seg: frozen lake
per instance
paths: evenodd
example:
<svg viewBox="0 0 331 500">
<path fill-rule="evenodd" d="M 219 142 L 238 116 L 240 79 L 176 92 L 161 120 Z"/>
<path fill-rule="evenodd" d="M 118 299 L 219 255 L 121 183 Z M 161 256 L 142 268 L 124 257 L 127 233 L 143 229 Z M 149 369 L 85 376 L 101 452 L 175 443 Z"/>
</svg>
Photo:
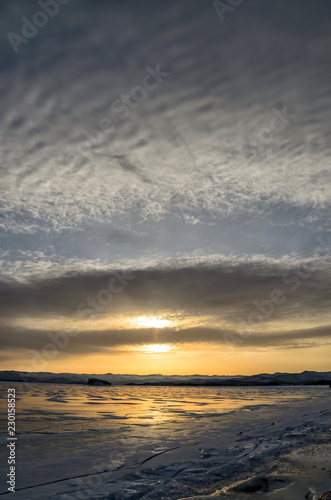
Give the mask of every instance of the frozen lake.
<svg viewBox="0 0 331 500">
<path fill-rule="evenodd" d="M 318 439 L 318 435 L 330 425 L 330 402 L 331 390 L 327 387 L 154 387 L 124 386 L 99 387 L 78 385 L 27 384 L 0 382 L 2 440 L 1 451 L 1 470 L 7 470 L 5 439 L 7 423 L 6 403 L 8 387 L 15 387 L 17 403 L 17 491 L 14 497 L 18 499 L 75 498 L 135 499 L 142 498 L 178 498 L 207 490 L 219 477 L 223 480 L 236 474 L 239 469 L 251 467 L 267 457 L 287 450 L 301 442 Z M 0 494 L 7 490 L 2 471 Z"/>
</svg>

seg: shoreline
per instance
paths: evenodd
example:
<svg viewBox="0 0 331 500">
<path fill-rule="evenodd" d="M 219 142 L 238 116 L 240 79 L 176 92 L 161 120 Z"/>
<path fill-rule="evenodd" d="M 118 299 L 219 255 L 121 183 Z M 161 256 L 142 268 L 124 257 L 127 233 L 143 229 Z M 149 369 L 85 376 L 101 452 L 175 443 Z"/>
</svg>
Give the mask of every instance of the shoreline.
<svg viewBox="0 0 331 500">
<path fill-rule="evenodd" d="M 217 488 L 212 494 L 187 497 L 179 500 L 252 500 L 257 497 L 262 500 L 331 500 L 331 447 L 329 442 L 322 442 L 317 444 L 306 444 L 277 458 L 263 468 L 254 470 L 251 474 L 242 475 L 232 478 L 227 485 Z M 325 435 L 326 441 L 330 440 L 330 436 Z"/>
<path fill-rule="evenodd" d="M 70 386 L 97 387 L 109 387 L 107 388 L 116 387 L 158 387 L 199 388 L 224 388 L 228 389 L 235 388 L 268 388 L 273 389 L 273 388 L 318 387 L 322 387 L 331 388 L 330 382 L 324 383 L 278 384 L 224 384 L 195 384 L 177 383 L 179 384 L 167 383 L 140 383 L 96 384 L 91 384 L 83 382 L 64 382 L 32 380 L 31 381 L 15 380 L 0 380 L 0 383 L 6 383 L 10 384 L 14 383 L 27 384 L 40 384 L 47 385 Z"/>
</svg>

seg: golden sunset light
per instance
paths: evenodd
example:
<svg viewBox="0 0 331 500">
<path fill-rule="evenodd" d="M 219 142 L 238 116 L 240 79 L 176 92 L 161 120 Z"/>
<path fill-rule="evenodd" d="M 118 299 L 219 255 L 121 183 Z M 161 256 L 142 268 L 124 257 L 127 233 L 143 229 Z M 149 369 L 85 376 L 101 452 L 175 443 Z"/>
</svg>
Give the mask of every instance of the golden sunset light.
<svg viewBox="0 0 331 500">
<path fill-rule="evenodd" d="M 148 17 L 140 16 L 140 2 L 88 1 L 76 20 L 81 27 L 67 33 L 70 51 L 62 51 L 61 5 L 76 3 L 68 0 L 38 0 L 46 12 L 26 12 L 34 2 L 4 0 L 1 4 L 22 6 L 5 9 L 1 19 L 6 19 L 7 45 L 4 61 L 10 61 L 6 75 L 0 154 L 2 182 L 0 237 L 0 337 L 4 352 L 1 365 L 8 370 L 38 371 L 83 370 L 88 364 L 91 374 L 103 366 L 105 370 L 153 372 L 156 357 L 145 354 L 168 354 L 162 358 L 162 372 L 232 373 L 235 365 L 224 353 L 235 352 L 242 373 L 265 370 L 263 350 L 276 371 L 286 362 L 286 368 L 328 370 L 331 352 L 330 335 L 330 214 L 331 185 L 328 172 L 330 123 L 324 112 L 328 105 L 325 89 L 330 29 L 324 31 L 329 9 L 316 10 L 316 25 L 310 25 L 310 11 L 306 21 L 313 31 L 260 32 L 259 44 L 251 38 L 256 30 L 245 21 L 259 18 L 258 27 L 276 23 L 280 2 L 260 2 L 263 7 L 226 8 L 227 1 L 196 2 L 192 13 L 186 2 L 151 2 L 159 28 L 147 36 Z M 185 46 L 173 38 L 164 19 L 183 19 Z M 46 23 L 48 9 L 55 29 L 36 29 Z M 33 76 L 25 78 L 33 61 L 38 61 Z M 127 24 L 131 48 L 127 50 L 124 32 Z M 24 18 L 21 34 L 15 32 L 14 25 Z M 228 16 L 229 33 L 218 22 Z M 107 19 L 113 20 L 113 29 L 99 25 Z M 315 356 L 323 344 L 328 357 Z M 68 6 L 72 20 L 78 15 L 74 6 Z M 53 89 L 52 70 L 60 83 Z M 77 32 L 87 33 L 86 39 L 75 38 Z M 59 51 L 55 59 L 47 44 Z M 231 20 L 238 19 L 231 34 Z M 279 50 L 293 45 L 293 52 Z M 79 59 L 86 52 L 92 59 Z M 238 7 L 244 0 L 232 0 Z"/>
<path fill-rule="evenodd" d="M 136 318 L 133 318 L 131 321 L 133 326 L 137 328 L 165 328 L 169 327 L 174 326 L 174 322 L 158 316 L 140 316 Z"/>
<path fill-rule="evenodd" d="M 174 349 L 174 347 L 168 344 L 151 344 L 149 345 L 143 346 L 138 349 L 140 351 L 147 354 L 157 354 L 166 353 L 173 349 Z"/>
<path fill-rule="evenodd" d="M 331 152 L 330 89 L 331 1 L 193 0 L 1 0 L 0 5 L 1 46 L 0 115 L 0 364 L 0 427 L 7 432 L 0 496 L 17 491 L 17 499 L 158 499 L 162 500 L 252 498 L 267 500 L 331 499 L 330 467 L 331 349 Z"/>
</svg>

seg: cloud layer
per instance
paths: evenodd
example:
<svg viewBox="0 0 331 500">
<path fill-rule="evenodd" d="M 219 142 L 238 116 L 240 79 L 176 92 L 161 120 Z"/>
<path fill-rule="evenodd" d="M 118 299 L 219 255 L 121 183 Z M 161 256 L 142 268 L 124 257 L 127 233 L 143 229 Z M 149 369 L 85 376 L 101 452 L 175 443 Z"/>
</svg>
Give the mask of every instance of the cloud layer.
<svg viewBox="0 0 331 500">
<path fill-rule="evenodd" d="M 323 264 L 319 261 L 305 266 L 287 268 L 277 265 L 246 264 L 215 267 L 201 266 L 194 267 L 104 272 L 65 276 L 26 284 L 2 283 L 0 288 L 1 306 L 1 342 L 5 350 L 20 349 L 41 349 L 52 338 L 67 332 L 75 337 L 65 350 L 66 355 L 83 353 L 116 351 L 119 347 L 137 346 L 152 342 L 181 344 L 206 343 L 231 344 L 238 347 L 250 347 L 255 346 L 280 348 L 316 346 L 330 341 L 330 285 L 329 260 Z M 156 328 L 127 328 L 124 318 L 143 315 L 152 316 L 156 314 L 175 319 L 174 325 L 160 330 Z"/>
<path fill-rule="evenodd" d="M 297 2 L 289 7 L 285 1 L 265 7 L 256 1 L 241 5 L 221 24 L 212 3 L 190 2 L 113 2 L 100 1 L 96 10 L 90 1 L 70 2 L 15 55 L 9 42 L 2 46 L 2 65 L 6 74 L 1 83 L 2 107 L 0 156 L 2 165 L 1 210 L 2 240 L 10 262 L 27 261 L 26 252 L 41 251 L 54 266 L 59 259 L 98 260 L 113 263 L 124 255 L 140 264 L 148 252 L 157 260 L 198 249 L 203 254 L 268 254 L 277 257 L 293 252 L 309 256 L 314 249 L 316 233 L 328 225 L 330 193 L 330 124 L 326 110 L 331 106 L 328 92 L 330 33 L 325 17 L 330 12 L 325 2 L 318 1 L 312 12 L 309 2 Z M 24 14 L 30 20 L 35 12 L 35 4 L 2 2 L 2 31 L 20 33 Z M 133 99 L 123 107 L 123 97 L 142 84 L 148 66 L 155 69 L 158 65 L 168 75 L 138 103 Z M 111 131 L 100 135 L 100 122 L 112 119 Z M 20 259 L 14 254 L 17 247 L 23 252 Z M 97 144 L 90 148 L 87 137 Z"/>
<path fill-rule="evenodd" d="M 330 4 L 322 0 L 301 0 L 269 2 L 242 2 L 221 21 L 211 1 L 103 0 L 71 0 L 14 51 L 8 33 L 22 34 L 22 19 L 34 20 L 39 3 L 5 0 L 0 5 L 0 26 L 3 37 L 0 52 L 1 79 L 0 150 L 1 177 L 0 194 L 0 287 L 1 339 L 7 353 L 37 349 L 47 341 L 50 322 L 54 321 L 51 332 L 62 332 L 68 321 L 79 333 L 66 353 L 107 352 L 147 343 L 161 335 L 153 330 L 118 327 L 122 318 L 142 314 L 165 314 L 176 319 L 176 324 L 162 332 L 162 341 L 181 344 L 206 343 L 226 344 L 237 339 L 238 346 L 301 347 L 328 343 L 330 321 L 328 315 L 330 287 L 330 143 Z M 118 278 L 113 285 L 125 289 L 106 304 L 105 294 L 115 273 L 130 272 L 135 276 L 125 286 Z M 105 304 L 99 309 L 102 292 Z"/>
</svg>

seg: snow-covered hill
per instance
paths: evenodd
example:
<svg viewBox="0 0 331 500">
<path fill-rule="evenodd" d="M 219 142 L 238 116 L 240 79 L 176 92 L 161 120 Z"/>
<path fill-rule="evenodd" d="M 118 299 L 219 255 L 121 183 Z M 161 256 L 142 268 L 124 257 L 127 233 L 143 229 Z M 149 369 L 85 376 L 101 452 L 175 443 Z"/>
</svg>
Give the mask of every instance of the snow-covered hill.
<svg viewBox="0 0 331 500">
<path fill-rule="evenodd" d="M 298 374 L 292 373 L 259 374 L 251 376 L 212 376 L 198 375 L 178 376 L 180 375 L 167 376 L 158 374 L 144 375 L 98 374 L 51 373 L 47 372 L 30 372 L 2 371 L 0 374 L 0 381 L 7 381 L 70 384 L 86 384 L 90 377 L 100 378 L 108 381 L 115 385 L 163 385 L 224 386 L 295 385 L 320 384 L 331 384 L 331 372 L 325 372 L 305 371 Z"/>
</svg>

